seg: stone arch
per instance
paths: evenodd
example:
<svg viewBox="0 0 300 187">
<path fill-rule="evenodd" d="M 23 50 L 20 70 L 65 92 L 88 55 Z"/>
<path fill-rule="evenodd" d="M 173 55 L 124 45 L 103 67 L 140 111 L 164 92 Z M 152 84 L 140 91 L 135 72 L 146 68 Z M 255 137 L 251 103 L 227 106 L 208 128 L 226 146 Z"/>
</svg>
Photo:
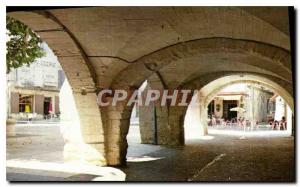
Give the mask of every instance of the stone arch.
<svg viewBox="0 0 300 187">
<path fill-rule="evenodd" d="M 84 162 L 102 166 L 107 164 L 105 156 L 104 137 L 104 130 L 102 124 L 101 115 L 96 102 L 96 76 L 89 64 L 84 51 L 76 40 L 64 25 L 59 22 L 50 12 L 45 11 L 41 13 L 25 12 L 16 12 L 8 13 L 8 16 L 20 21 L 26 25 L 39 35 L 43 41 L 47 43 L 57 57 L 60 64 L 65 73 L 67 79 L 62 88 L 65 93 L 61 95 L 60 102 L 70 102 L 67 104 L 63 104 L 61 108 L 62 117 L 66 124 L 62 130 L 65 141 L 64 152 L 65 161 L 76 162 Z"/>
<path fill-rule="evenodd" d="M 257 71 L 259 72 L 245 70 L 244 72 L 239 72 L 240 70 L 236 68 L 235 71 L 225 71 L 213 72 L 202 75 L 194 75 L 194 77 L 200 77 L 205 80 L 205 78 L 209 82 L 219 76 L 224 76 L 231 73 L 254 74 L 258 74 L 275 80 L 282 85 L 285 85 L 290 93 L 292 92 L 292 82 L 290 56 L 290 52 L 284 49 L 272 45 L 254 41 L 228 38 L 211 38 L 201 39 L 185 42 L 171 46 L 142 57 L 124 69 L 112 83 L 111 87 L 114 88 L 138 87 L 144 80 L 150 77 L 155 73 L 159 73 L 165 78 L 164 69 L 169 67 L 167 66 L 181 60 L 184 62 L 185 59 L 193 58 L 197 58 L 199 54 L 203 55 L 207 55 L 224 53 L 228 54 L 237 55 L 242 54 L 242 55 L 256 58 L 256 62 L 249 60 L 241 62 L 239 63 L 245 65 L 246 69 L 249 67 L 256 67 L 265 71 Z M 176 85 L 180 87 L 185 87 L 189 85 L 193 85 L 193 76 L 182 80 L 184 81 Z M 181 139 L 183 133 L 179 130 L 175 139 Z M 204 87 L 204 82 L 196 87 L 199 88 Z M 172 122 L 175 126 L 179 126 L 172 118 Z M 172 70 L 176 69 L 176 66 L 168 68 Z M 179 116 L 183 116 L 179 113 L 175 114 Z M 201 67 L 201 60 L 198 65 Z M 167 88 L 169 84 L 165 84 Z M 224 61 L 225 65 L 228 62 Z M 177 76 L 176 72 L 174 76 Z M 171 87 L 174 88 L 173 84 Z"/>
<path fill-rule="evenodd" d="M 123 70 L 122 70 L 114 80 L 111 85 L 112 88 L 125 87 L 138 87 L 141 83 L 155 72 L 159 71 L 166 66 L 177 61 L 192 58 L 196 58 L 200 55 L 206 55 L 217 54 L 214 58 L 223 53 L 235 55 L 242 55 L 251 58 L 255 58 L 255 60 L 249 60 L 241 62 L 245 64 L 255 66 L 272 73 L 282 79 L 291 82 L 291 61 L 290 52 L 282 48 L 268 44 L 258 42 L 239 39 L 225 38 L 216 37 L 212 38 L 198 39 L 181 43 L 165 48 L 140 58 Z M 140 72 L 137 74 L 133 73 L 135 72 Z M 226 63 L 227 59 L 223 61 Z"/>
<path fill-rule="evenodd" d="M 95 100 L 97 88 L 130 89 L 138 88 L 145 80 L 155 73 L 160 73 L 164 79 L 168 88 L 177 88 L 176 84 L 168 84 L 169 79 L 163 69 L 169 69 L 168 65 L 194 58 L 200 59 L 204 56 L 217 56 L 216 60 L 224 62 L 224 67 L 228 61 L 234 60 L 233 56 L 240 55 L 237 64 L 244 65 L 244 69 L 252 66 L 252 70 L 247 73 L 258 73 L 273 77 L 290 87 L 292 83 L 290 56 L 290 42 L 288 34 L 278 24 L 272 25 L 272 21 L 258 15 L 245 9 L 236 7 L 180 8 L 141 8 L 137 9 L 97 7 L 86 7 L 76 9 L 63 9 L 29 12 L 14 12 L 7 14 L 23 22 L 29 26 L 41 36 L 57 54 L 69 80 L 79 113 L 80 128 L 77 128 L 80 133 L 86 134 L 86 142 L 107 157 L 111 157 L 107 164 L 114 165 L 122 164 L 126 155 L 126 141 L 121 134 L 125 132 L 128 125 L 127 118 L 131 112 L 131 108 L 120 106 L 110 109 L 101 108 L 101 116 Z M 201 73 L 184 77 L 177 85 L 183 85 L 193 79 L 201 76 Z M 181 138 L 180 131 L 172 131 L 176 141 Z M 81 101 L 92 108 L 79 108 Z M 107 31 L 108 37 L 101 38 L 102 31 Z M 118 124 L 112 131 L 111 121 L 113 121 Z M 113 25 L 111 30 L 107 30 L 107 22 Z M 86 16 L 73 16 L 75 12 Z M 181 121 L 174 116 L 171 121 Z M 91 33 L 92 37 L 88 37 L 84 33 Z M 96 69 L 91 68 L 90 60 Z M 85 50 L 90 56 L 86 58 Z M 223 75 L 228 72 L 217 72 Z M 94 22 L 100 23 L 95 27 Z M 128 18 L 125 24 L 124 17 Z M 125 124 L 121 126 L 122 119 Z M 106 145 L 104 145 L 104 132 Z M 244 62 L 239 62 L 244 57 Z M 105 152 L 104 147 L 109 147 Z M 175 115 L 177 111 L 172 109 Z M 109 19 L 100 20 L 104 17 Z"/>
<path fill-rule="evenodd" d="M 141 106 L 139 114 L 140 114 L 139 118 L 140 122 L 140 127 L 142 139 L 142 143 L 148 144 L 152 144 L 155 142 L 159 145 L 170 145 L 174 146 L 178 145 L 182 145 L 184 141 L 184 137 L 182 131 L 178 131 L 171 128 L 172 124 L 176 121 L 184 121 L 184 113 L 187 109 L 183 106 L 179 107 L 166 105 L 167 106 L 163 106 L 158 103 L 154 103 L 152 102 L 150 106 Z M 147 79 L 147 85 L 148 83 L 147 89 L 145 89 L 143 93 L 146 93 L 149 89 L 160 90 L 165 89 L 164 81 L 162 77 L 156 73 Z M 156 124 L 154 124 L 153 118 L 154 114 L 156 117 Z M 155 131 L 154 129 L 153 125 L 156 125 Z M 154 107 L 155 108 L 155 115 L 154 113 Z M 169 116 L 173 116 L 170 119 Z M 178 138 L 172 138 L 174 137 L 180 137 Z M 156 137 L 153 135 L 156 134 Z M 156 141 L 153 140 L 156 138 Z"/>
<path fill-rule="evenodd" d="M 225 87 L 233 82 L 237 82 L 248 81 L 256 82 L 264 85 L 269 88 L 273 89 L 276 92 L 283 96 L 283 97 L 288 103 L 291 108 L 295 107 L 294 106 L 293 99 L 293 86 L 292 84 L 277 78 L 271 76 L 260 74 L 240 72 L 219 72 L 210 74 L 193 80 L 181 86 L 185 88 L 194 89 L 200 88 L 206 97 L 207 96 L 212 95 L 225 86 Z"/>
<path fill-rule="evenodd" d="M 241 83 L 245 83 L 258 84 L 272 90 L 276 93 L 283 97 L 286 102 L 293 112 L 294 110 L 294 104 L 293 97 L 290 92 L 292 90 L 288 90 L 273 80 L 272 79 L 256 75 L 246 74 L 247 75 L 235 74 L 228 74 L 224 76 L 218 77 L 208 83 L 206 83 L 200 88 L 198 93 L 193 97 L 197 97 L 199 104 L 200 109 L 198 118 L 197 119 L 201 125 L 203 130 L 203 135 L 206 135 L 208 133 L 207 128 L 207 121 L 205 120 L 208 114 L 207 111 L 207 107 L 209 103 L 215 96 L 219 91 L 228 86 L 234 84 Z M 292 127 L 292 135 L 294 132 L 294 127 Z"/>
<path fill-rule="evenodd" d="M 263 82 L 255 80 L 237 80 L 229 83 L 227 83 L 216 89 L 210 92 L 210 93 L 207 97 L 205 101 L 205 106 L 208 106 L 209 102 L 211 101 L 213 97 L 215 97 L 218 92 L 224 88 L 230 85 L 235 84 L 243 83 L 256 84 L 261 85 L 269 89 L 271 89 L 276 93 L 277 93 L 284 98 L 285 102 L 286 100 L 288 104 L 292 110 L 294 105 L 292 96 L 283 88 L 277 84 L 275 83 L 272 84 L 276 86 L 273 86 Z"/>
<path fill-rule="evenodd" d="M 194 97 L 200 96 L 200 107 L 199 115 L 197 119 L 203 124 L 203 135 L 206 135 L 208 132 L 206 127 L 207 125 L 205 121 L 207 114 L 206 107 L 210 101 L 215 95 L 218 92 L 223 88 L 231 84 L 240 83 L 255 83 L 270 88 L 283 97 L 288 103 L 291 109 L 293 106 L 292 87 L 288 87 L 286 82 L 283 82 L 279 79 L 272 77 L 263 77 L 264 75 L 246 73 L 244 72 L 239 73 L 235 72 L 222 72 L 203 76 L 188 83 L 186 83 L 180 86 L 181 88 L 195 90 L 199 90 L 198 94 Z M 184 131 L 182 118 L 184 117 L 187 111 L 188 107 L 178 107 L 174 106 L 168 108 L 168 113 L 164 117 L 169 120 L 165 123 L 169 128 L 169 132 L 165 133 L 170 136 L 170 140 L 164 143 L 167 145 L 184 145 Z M 286 88 L 282 87 L 286 85 Z"/>
<path fill-rule="evenodd" d="M 112 82 L 111 87 L 115 89 L 122 88 L 136 88 L 140 86 L 144 80 L 149 78 L 158 72 L 164 78 L 165 88 L 188 87 L 194 86 L 193 81 L 193 77 L 206 79 L 207 83 L 215 79 L 219 76 L 224 76 L 231 73 L 256 74 L 269 78 L 276 81 L 281 85 L 285 85 L 290 93 L 292 93 L 292 77 L 290 52 L 282 48 L 268 44 L 259 42 L 239 39 L 225 38 L 216 37 L 214 38 L 198 39 L 177 44 L 157 51 L 148 55 L 141 57 L 119 73 L 117 77 Z M 247 58 L 240 62 L 236 62 L 242 65 L 246 65 L 244 69 L 248 67 L 255 67 L 262 70 L 253 69 L 253 71 L 245 70 L 242 72 L 237 68 L 232 71 L 218 71 L 200 75 L 194 75 L 186 78 L 177 84 L 169 86 L 166 82 L 168 79 L 165 73 L 164 75 L 165 68 L 169 68 L 168 66 L 181 60 L 183 62 L 191 58 L 196 58 L 200 55 L 208 56 L 213 55 L 217 59 L 218 55 L 225 54 L 229 54 L 229 61 L 225 60 L 224 64 L 231 60 L 230 55 L 240 55 Z M 183 119 L 187 108 L 179 107 L 171 107 L 167 110 L 169 115 L 165 116 L 168 120 L 167 124 L 169 129 L 168 135 L 170 136 L 169 140 L 164 144 L 169 145 L 184 145 L 184 136 Z M 198 85 L 197 89 L 202 88 L 205 84 L 201 82 L 202 85 Z M 176 66 L 170 68 L 170 70 L 175 70 Z M 201 67 L 201 60 L 198 65 Z M 208 78 L 204 76 L 209 74 Z M 176 72 L 173 76 L 177 76 Z"/>
</svg>

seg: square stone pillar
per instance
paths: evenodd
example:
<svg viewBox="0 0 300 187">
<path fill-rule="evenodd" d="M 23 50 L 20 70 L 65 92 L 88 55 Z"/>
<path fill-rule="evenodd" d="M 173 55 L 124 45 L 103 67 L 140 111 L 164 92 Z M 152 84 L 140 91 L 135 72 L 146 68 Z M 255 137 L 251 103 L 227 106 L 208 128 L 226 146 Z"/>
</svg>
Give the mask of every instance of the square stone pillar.
<svg viewBox="0 0 300 187">
<path fill-rule="evenodd" d="M 101 107 L 102 114 L 105 115 L 104 119 L 105 133 L 105 137 L 106 145 L 105 143 L 106 151 L 106 157 L 108 165 L 114 166 L 125 165 L 126 163 L 126 157 L 128 145 L 126 137 L 128 133 L 130 123 L 130 119 L 132 106 L 126 106 L 126 104 L 121 102 L 116 105 L 118 106 L 113 106 Z"/>
<path fill-rule="evenodd" d="M 83 164 L 91 164 L 95 165 L 102 166 L 106 165 L 104 139 L 104 133 L 101 116 L 99 108 L 97 104 L 97 100 L 96 93 L 86 93 L 84 94 L 72 91 L 67 81 L 66 80 L 63 86 L 62 86 L 60 94 L 61 118 L 62 125 L 61 126 L 61 132 L 63 136 L 65 142 L 64 151 L 64 161 L 69 162 Z"/>
<path fill-rule="evenodd" d="M 186 107 L 180 106 L 170 106 L 169 108 L 169 112 L 168 121 L 170 129 L 170 137 L 169 142 L 168 144 L 172 146 L 179 146 L 184 145 L 184 119 L 185 115 Z"/>
</svg>

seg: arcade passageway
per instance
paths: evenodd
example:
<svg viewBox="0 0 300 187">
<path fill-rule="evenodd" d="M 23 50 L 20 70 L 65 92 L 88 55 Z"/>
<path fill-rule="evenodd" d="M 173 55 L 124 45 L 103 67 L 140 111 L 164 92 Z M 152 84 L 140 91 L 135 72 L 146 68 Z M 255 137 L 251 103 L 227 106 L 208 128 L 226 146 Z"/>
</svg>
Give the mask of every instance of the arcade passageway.
<svg viewBox="0 0 300 187">
<path fill-rule="evenodd" d="M 19 11 L 8 9 L 8 16 L 23 23 L 39 35 L 54 53 L 64 72 L 66 77 L 59 94 L 60 122 L 56 130 L 58 138 L 51 143 L 59 154 L 43 154 L 38 160 L 55 155 L 51 162 L 92 166 L 101 170 L 105 168 L 119 168 L 119 175 L 124 171 L 127 180 L 162 181 L 180 180 L 247 181 L 290 181 L 294 179 L 294 143 L 295 125 L 293 78 L 293 70 L 290 35 L 292 8 L 284 7 L 103 7 L 53 8 L 44 8 Z M 148 90 L 188 90 L 199 91 L 192 97 L 197 100 L 198 106 L 192 116 L 188 111 L 188 106 L 171 105 L 169 101 L 165 106 L 150 105 L 134 108 L 134 104 L 127 106 L 125 102 L 120 102 L 115 106 L 98 105 L 99 93 L 103 90 L 123 90 L 129 93 L 142 87 L 144 82 L 148 83 L 141 92 Z M 29 133 L 30 138 L 19 136 L 8 137 L 8 161 L 19 154 L 21 160 L 24 155 L 28 159 L 40 154 L 37 147 L 42 146 L 46 140 L 36 137 L 34 133 Z M 251 128 L 262 123 L 276 122 L 279 131 L 246 132 L 249 134 L 226 133 L 226 129 L 215 129 L 209 126 L 216 118 L 222 126 L 229 124 L 247 127 L 236 120 L 244 114 L 230 110 L 237 107 L 244 109 L 247 103 L 249 113 L 245 114 L 245 119 Z M 228 95 L 217 95 L 224 87 L 241 83 L 250 85 L 247 93 L 238 93 L 239 98 L 230 99 Z M 202 129 L 193 141 L 186 136 L 185 119 L 186 113 L 193 117 L 191 122 Z M 269 103 L 282 104 L 282 110 L 278 116 Z M 286 115 L 289 133 L 280 130 L 281 124 L 285 124 L 284 115 Z M 112 95 L 107 94 L 104 99 L 108 101 L 114 99 Z M 26 144 L 26 140 L 35 142 L 36 147 Z M 133 115 L 138 118 L 133 126 L 131 118 Z M 40 149 L 51 153 L 52 146 L 48 149 Z M 132 139 L 139 134 L 140 139 Z M 13 166 L 19 162 L 10 162 Z M 13 168 L 8 173 L 16 172 Z M 28 174 L 23 172 L 20 177 Z M 30 157 L 29 150 L 33 151 Z M 72 176 L 68 174 L 65 178 Z"/>
</svg>

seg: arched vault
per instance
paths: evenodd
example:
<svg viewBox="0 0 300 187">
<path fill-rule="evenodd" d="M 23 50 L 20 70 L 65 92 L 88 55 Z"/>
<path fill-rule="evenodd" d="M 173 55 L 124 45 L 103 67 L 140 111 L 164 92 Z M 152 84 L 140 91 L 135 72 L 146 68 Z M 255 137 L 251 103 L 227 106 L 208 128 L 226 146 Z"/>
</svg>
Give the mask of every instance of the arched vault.
<svg viewBox="0 0 300 187">
<path fill-rule="evenodd" d="M 57 56 L 69 82 L 79 120 L 75 130 L 84 140 L 76 143 L 75 139 L 65 141 L 71 145 L 66 147 L 65 151 L 72 158 L 102 165 L 121 165 L 126 161 L 127 142 L 126 137 L 128 130 L 131 107 L 126 107 L 122 104 L 116 107 L 98 108 L 96 96 L 99 90 L 109 88 L 117 89 L 124 88 L 128 89 L 137 88 L 147 79 L 155 75 L 165 89 L 184 88 L 195 88 L 199 89 L 219 78 L 233 75 L 237 77 L 252 75 L 281 92 L 293 109 L 293 103 L 292 68 L 291 64 L 288 9 L 284 7 L 268 8 L 250 7 L 246 8 L 236 7 L 82 7 L 78 8 L 61 8 L 32 11 L 19 11 L 6 14 L 26 24 L 44 40 Z M 171 116 L 169 126 L 176 125 L 178 120 L 182 122 L 181 108 L 169 108 Z M 182 138 L 182 133 L 173 127 L 171 140 L 177 144 Z"/>
</svg>

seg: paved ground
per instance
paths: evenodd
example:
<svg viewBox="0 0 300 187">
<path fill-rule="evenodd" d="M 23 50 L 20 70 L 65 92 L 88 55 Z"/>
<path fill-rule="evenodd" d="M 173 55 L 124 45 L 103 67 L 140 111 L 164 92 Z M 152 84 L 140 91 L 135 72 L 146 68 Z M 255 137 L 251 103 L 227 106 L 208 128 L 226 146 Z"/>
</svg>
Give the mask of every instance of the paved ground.
<svg viewBox="0 0 300 187">
<path fill-rule="evenodd" d="M 127 176 L 126 180 L 135 181 L 190 181 L 292 181 L 294 178 L 294 165 L 293 138 L 288 137 L 281 133 L 275 134 L 252 136 L 246 136 L 245 139 L 240 139 L 241 135 L 231 136 L 217 132 L 211 132 L 211 135 L 206 139 L 198 139 L 187 141 L 184 147 L 175 149 L 165 148 L 145 155 L 154 161 L 142 162 L 128 162 L 128 166 L 123 170 Z"/>
<path fill-rule="evenodd" d="M 16 129 L 17 135 L 13 137 L 7 137 L 6 165 L 7 177 L 7 181 L 89 181 L 93 180 L 97 181 L 108 180 L 119 180 L 124 181 L 126 176 L 125 173 L 118 169 L 110 167 L 100 167 L 76 165 L 67 164 L 63 162 L 63 146 L 64 144 L 62 136 L 60 134 L 60 129 L 59 124 L 48 123 L 44 124 L 38 123 L 32 124 L 17 124 Z"/>
<path fill-rule="evenodd" d="M 70 166 L 64 164 L 62 158 L 63 142 L 62 138 L 59 134 L 59 126 L 54 124 L 42 125 L 37 124 L 30 126 L 25 124 L 17 127 L 17 137 L 7 137 L 7 179 L 11 181 L 22 180 L 52 180 L 56 181 L 65 180 L 102 180 L 103 176 L 107 180 L 124 180 L 126 175 L 126 180 L 131 181 L 290 181 L 294 180 L 294 139 L 284 132 L 278 131 L 247 132 L 243 134 L 241 131 L 235 131 L 224 129 L 209 129 L 210 135 L 205 137 L 186 141 L 186 146 L 178 148 L 170 148 L 159 146 L 140 144 L 139 133 L 138 126 L 131 126 L 128 137 L 129 145 L 127 166 L 120 168 L 113 168 L 109 167 L 101 168 L 86 168 L 84 173 L 74 173 L 75 169 Z"/>
</svg>

